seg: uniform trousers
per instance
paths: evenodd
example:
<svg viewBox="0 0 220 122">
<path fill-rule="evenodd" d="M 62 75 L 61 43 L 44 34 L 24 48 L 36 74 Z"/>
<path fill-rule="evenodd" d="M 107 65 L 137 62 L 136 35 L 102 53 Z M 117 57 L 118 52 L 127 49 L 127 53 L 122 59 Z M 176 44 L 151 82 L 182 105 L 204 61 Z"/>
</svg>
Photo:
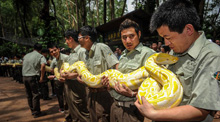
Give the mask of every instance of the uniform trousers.
<svg viewBox="0 0 220 122">
<path fill-rule="evenodd" d="M 33 114 L 34 113 L 39 113 L 40 111 L 40 96 L 38 90 L 38 88 L 39 76 L 23 76 L 23 81 L 26 89 L 26 93 L 29 107 Z"/>
<path fill-rule="evenodd" d="M 80 83 L 76 80 L 66 80 L 66 82 L 64 84 L 64 94 L 67 105 L 68 105 L 69 113 L 71 116 L 73 122 L 88 122 L 90 121 L 88 108 L 87 107 L 87 94 L 85 85 Z"/>
<path fill-rule="evenodd" d="M 130 106 L 127 103 L 119 102 L 123 104 L 117 104 L 119 103 L 115 101 L 112 105 L 111 108 L 111 119 L 110 117 L 111 122 L 143 122 L 144 120 L 144 118 L 138 110 L 134 104 L 130 104 L 132 102 L 129 102 Z"/>
<path fill-rule="evenodd" d="M 60 109 L 64 109 L 64 102 L 63 95 L 64 91 L 63 93 L 64 87 L 64 83 L 61 82 L 57 80 L 55 80 L 55 92 L 57 96 L 58 100 L 59 107 Z"/>
<path fill-rule="evenodd" d="M 91 122 L 109 122 L 110 120 L 110 109 L 113 102 L 113 99 L 107 90 L 104 90 L 104 92 L 101 88 L 100 90 L 98 89 L 91 89 L 90 87 L 89 92 L 89 101 L 88 105 L 90 114 Z M 94 90 L 96 91 L 93 91 Z"/>
</svg>

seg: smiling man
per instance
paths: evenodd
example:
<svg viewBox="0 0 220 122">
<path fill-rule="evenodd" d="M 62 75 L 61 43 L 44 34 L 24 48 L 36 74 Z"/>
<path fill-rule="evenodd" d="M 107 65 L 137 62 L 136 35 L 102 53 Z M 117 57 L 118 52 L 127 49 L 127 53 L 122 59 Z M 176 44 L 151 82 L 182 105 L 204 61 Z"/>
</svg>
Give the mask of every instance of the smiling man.
<svg viewBox="0 0 220 122">
<path fill-rule="evenodd" d="M 204 31 L 198 31 L 200 28 L 200 20 L 195 8 L 191 2 L 187 0 L 170 0 L 163 3 L 155 12 L 152 16 L 150 25 L 150 29 L 152 32 L 156 30 L 160 36 L 164 38 L 165 44 L 171 48 L 171 54 L 178 56 L 179 60 L 176 64 L 170 65 L 168 68 L 176 74 L 182 84 L 184 92 L 182 101 L 180 104 L 180 106 L 164 110 L 155 110 L 152 105 L 148 103 L 146 99 L 142 97 L 143 104 L 141 105 L 137 100 L 135 104 L 141 113 L 146 117 L 153 120 L 158 121 L 195 121 L 212 122 L 215 111 L 220 110 L 220 94 L 219 96 L 220 91 L 217 79 L 215 79 L 214 74 L 218 71 L 220 71 L 220 47 L 206 39 Z"/>
</svg>

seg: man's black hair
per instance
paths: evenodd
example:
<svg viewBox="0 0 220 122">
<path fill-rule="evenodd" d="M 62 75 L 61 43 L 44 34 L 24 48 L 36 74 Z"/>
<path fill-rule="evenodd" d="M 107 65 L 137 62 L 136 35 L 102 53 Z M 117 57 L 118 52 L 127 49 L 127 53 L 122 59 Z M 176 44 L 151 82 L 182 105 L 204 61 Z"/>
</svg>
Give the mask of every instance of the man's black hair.
<svg viewBox="0 0 220 122">
<path fill-rule="evenodd" d="M 49 53 L 49 50 L 44 48 L 44 49 L 41 50 L 41 53 Z"/>
<path fill-rule="evenodd" d="M 120 25 L 119 30 L 119 32 L 121 36 L 121 31 L 123 31 L 125 29 L 132 27 L 134 28 L 136 33 L 137 33 L 138 36 L 139 34 L 140 28 L 138 24 L 136 22 L 129 19 L 124 20 Z"/>
<path fill-rule="evenodd" d="M 38 51 L 41 51 L 42 49 L 42 45 L 38 43 L 35 43 L 34 45 L 34 49 Z"/>
<path fill-rule="evenodd" d="M 97 33 L 96 29 L 92 27 L 87 25 L 88 26 L 84 26 L 80 28 L 79 33 L 83 36 L 90 36 L 90 39 L 93 41 L 91 42 L 96 42 L 97 38 Z"/>
<path fill-rule="evenodd" d="M 153 14 L 151 18 L 150 25 L 150 31 L 153 32 L 163 25 L 168 26 L 170 31 L 175 32 L 182 33 L 183 30 L 186 24 L 192 24 L 195 30 L 198 31 L 200 28 L 200 19 L 194 6 L 189 0 L 170 0 L 165 2 L 153 13 Z"/>
<path fill-rule="evenodd" d="M 51 43 L 47 45 L 48 49 L 51 48 L 57 47 L 56 48 L 58 49 L 59 48 L 56 44 L 52 43 Z"/>
<path fill-rule="evenodd" d="M 72 29 L 70 29 L 66 31 L 65 34 L 65 38 L 69 39 L 71 36 L 74 40 L 74 41 L 78 42 L 78 32 Z"/>
</svg>

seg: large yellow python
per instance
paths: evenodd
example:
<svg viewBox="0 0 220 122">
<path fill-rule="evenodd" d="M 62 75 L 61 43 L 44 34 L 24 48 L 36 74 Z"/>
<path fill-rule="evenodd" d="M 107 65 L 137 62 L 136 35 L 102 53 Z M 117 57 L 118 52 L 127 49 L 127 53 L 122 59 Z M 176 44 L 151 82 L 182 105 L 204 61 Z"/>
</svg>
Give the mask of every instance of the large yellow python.
<svg viewBox="0 0 220 122">
<path fill-rule="evenodd" d="M 173 107 L 177 106 L 181 101 L 183 90 L 181 85 L 179 81 L 173 73 L 162 66 L 160 65 L 163 64 L 168 64 L 175 63 L 178 59 L 175 57 L 168 54 L 162 53 L 156 53 L 149 57 L 145 63 L 145 66 L 142 67 L 130 73 L 126 74 L 124 74 L 114 69 L 110 69 L 98 75 L 94 75 L 90 73 L 86 67 L 85 63 L 81 61 L 76 62 L 70 66 L 69 65 L 68 63 L 64 63 L 61 68 L 65 72 L 76 72 L 80 75 L 81 75 L 82 80 L 90 87 L 97 88 L 102 87 L 101 80 L 102 76 L 106 76 L 109 78 L 109 82 L 110 86 L 114 88 L 116 82 L 120 82 L 120 84 L 124 84 L 128 87 L 133 90 L 138 89 L 139 86 L 138 97 L 138 98 L 141 104 L 142 102 L 140 98 L 144 95 L 146 99 L 157 109 L 161 109 Z M 57 78 L 60 77 L 58 70 L 55 70 L 55 75 Z"/>
<path fill-rule="evenodd" d="M 141 85 L 138 92 L 138 98 L 141 104 L 142 104 L 141 96 L 144 96 L 148 101 L 150 103 L 154 106 L 155 109 L 160 109 L 171 108 L 177 106 L 181 102 L 183 94 L 183 88 L 181 84 L 174 73 L 169 70 L 168 70 L 162 66 L 158 65 L 159 64 L 168 64 L 176 62 L 179 58 L 166 54 L 159 54 L 157 53 L 150 56 L 145 63 L 145 67 L 147 71 L 150 75 Z"/>
</svg>

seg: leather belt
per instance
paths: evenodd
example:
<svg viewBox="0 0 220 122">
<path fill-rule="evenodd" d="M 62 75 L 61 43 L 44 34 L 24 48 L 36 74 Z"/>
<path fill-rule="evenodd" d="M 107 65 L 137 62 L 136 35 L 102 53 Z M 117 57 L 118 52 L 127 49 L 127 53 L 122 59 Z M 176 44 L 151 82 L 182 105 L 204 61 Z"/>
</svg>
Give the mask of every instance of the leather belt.
<svg viewBox="0 0 220 122">
<path fill-rule="evenodd" d="M 107 91 L 107 89 L 105 88 L 89 88 L 89 91 L 93 93 L 102 92 Z"/>
<path fill-rule="evenodd" d="M 117 101 L 115 100 L 116 105 L 122 107 L 129 107 L 134 105 L 134 101 Z"/>
</svg>

